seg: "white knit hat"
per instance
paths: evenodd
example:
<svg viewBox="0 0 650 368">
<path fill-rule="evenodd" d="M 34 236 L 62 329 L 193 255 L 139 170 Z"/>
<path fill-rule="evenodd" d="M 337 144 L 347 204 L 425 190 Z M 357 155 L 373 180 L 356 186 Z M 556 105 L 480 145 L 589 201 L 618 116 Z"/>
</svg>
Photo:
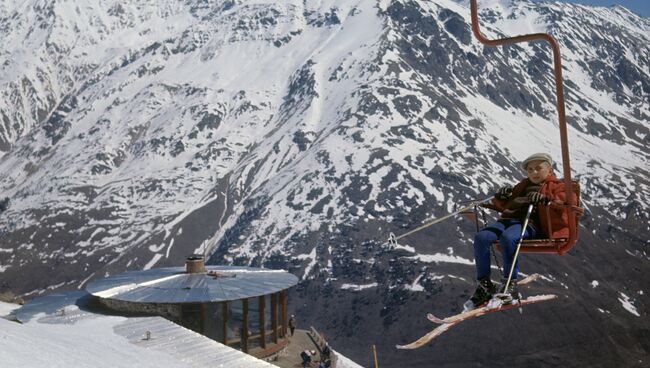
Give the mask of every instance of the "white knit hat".
<svg viewBox="0 0 650 368">
<path fill-rule="evenodd" d="M 536 153 L 531 155 L 527 158 L 521 163 L 521 167 L 523 171 L 527 171 L 527 164 L 533 161 L 543 161 L 548 162 L 551 167 L 553 162 L 550 155 L 546 153 Z"/>
</svg>

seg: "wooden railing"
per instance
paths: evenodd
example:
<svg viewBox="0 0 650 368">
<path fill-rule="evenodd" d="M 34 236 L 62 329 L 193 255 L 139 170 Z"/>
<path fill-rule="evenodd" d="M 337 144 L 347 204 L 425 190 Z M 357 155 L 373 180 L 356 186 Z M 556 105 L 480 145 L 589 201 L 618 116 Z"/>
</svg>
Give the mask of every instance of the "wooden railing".
<svg viewBox="0 0 650 368">
<path fill-rule="evenodd" d="M 337 357 L 335 353 L 334 353 L 322 334 L 317 331 L 312 325 L 307 333 L 310 338 L 317 348 L 321 356 L 321 360 L 323 360 L 324 356 L 323 352 L 327 346 L 329 350 L 329 356 L 331 364 L 329 367 L 336 368 L 337 364 Z"/>
</svg>

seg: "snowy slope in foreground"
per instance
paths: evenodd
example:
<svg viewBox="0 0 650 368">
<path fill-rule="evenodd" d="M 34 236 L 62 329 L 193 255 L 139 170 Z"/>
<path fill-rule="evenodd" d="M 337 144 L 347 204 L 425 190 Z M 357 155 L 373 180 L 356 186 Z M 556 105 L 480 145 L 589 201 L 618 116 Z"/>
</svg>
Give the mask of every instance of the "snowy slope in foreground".
<svg viewBox="0 0 650 368">
<path fill-rule="evenodd" d="M 9 315 L 13 310 L 20 308 L 20 305 L 11 303 L 8 303 L 0 301 L 0 317 Z"/>
<path fill-rule="evenodd" d="M 121 317 L 108 317 L 84 321 L 72 326 L 68 325 L 42 324 L 34 321 L 24 325 L 0 318 L 0 328 L 3 342 L 0 347 L 4 367 L 33 367 L 37 368 L 46 367 L 104 367 L 108 368 L 133 366 L 142 367 L 173 367 L 184 368 L 189 366 L 165 353 L 150 351 L 131 344 L 125 339 L 113 334 L 112 327 L 126 319 Z"/>
<path fill-rule="evenodd" d="M 271 368 L 275 366 L 240 351 L 233 349 L 173 323 L 161 317 L 125 317 L 100 315 L 80 310 L 77 306 L 68 305 L 54 312 L 46 313 L 40 312 L 23 324 L 0 318 L 0 332 L 3 343 L 0 345 L 3 367 L 143 367 L 196 368 L 203 367 L 226 368 Z M 18 310 L 16 315 L 22 320 L 31 313 Z M 51 308 L 53 299 L 45 299 L 45 309 Z M 35 306 L 27 306 L 28 311 Z M 148 331 L 150 339 L 145 338 Z"/>
<path fill-rule="evenodd" d="M 83 295 L 78 293 L 52 295 L 40 298 L 22 308 L 18 305 L 0 302 L 0 354 L 3 368 L 78 367 L 111 367 L 220 368 L 274 368 L 274 365 L 217 342 L 160 317 L 125 317 L 96 314 L 72 304 L 82 302 L 74 296 Z M 361 367 L 344 356 L 337 354 L 342 363 L 340 368 L 355 368 Z M 23 324 L 2 318 L 12 311 Z"/>
<path fill-rule="evenodd" d="M 354 362 L 340 353 L 336 351 L 334 351 L 337 356 L 337 368 L 363 368 L 362 366 Z"/>
</svg>

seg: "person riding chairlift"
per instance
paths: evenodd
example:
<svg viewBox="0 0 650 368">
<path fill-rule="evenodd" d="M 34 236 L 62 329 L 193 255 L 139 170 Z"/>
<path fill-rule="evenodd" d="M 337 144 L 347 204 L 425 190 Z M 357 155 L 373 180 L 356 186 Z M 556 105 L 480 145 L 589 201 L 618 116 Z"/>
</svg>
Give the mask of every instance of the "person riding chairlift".
<svg viewBox="0 0 650 368">
<path fill-rule="evenodd" d="M 564 182 L 560 180 L 554 175 L 551 156 L 546 153 L 535 153 L 524 160 L 521 165 L 527 176 L 513 187 L 507 186 L 499 188 L 491 202 L 491 208 L 501 212 L 500 220 L 485 227 L 476 234 L 474 241 L 474 255 L 476 267 L 477 288 L 472 296 L 464 303 L 464 310 L 474 309 L 486 303 L 497 293 L 508 296 L 507 302 L 520 298 L 517 288 L 518 262 L 515 262 L 510 283 L 506 282 L 511 270 L 513 260 L 522 232 L 522 227 L 529 205 L 533 204 L 533 210 L 523 236 L 524 239 L 531 239 L 568 232 L 568 219 L 562 215 L 562 211 L 550 214 L 552 229 L 547 229 L 548 225 L 545 221 L 540 221 L 540 214 L 546 214 L 547 209 L 545 205 L 552 201 L 563 205 L 566 201 L 566 194 Z M 501 246 L 504 265 L 502 283 L 500 290 L 491 280 L 490 246 L 498 240 Z"/>
</svg>

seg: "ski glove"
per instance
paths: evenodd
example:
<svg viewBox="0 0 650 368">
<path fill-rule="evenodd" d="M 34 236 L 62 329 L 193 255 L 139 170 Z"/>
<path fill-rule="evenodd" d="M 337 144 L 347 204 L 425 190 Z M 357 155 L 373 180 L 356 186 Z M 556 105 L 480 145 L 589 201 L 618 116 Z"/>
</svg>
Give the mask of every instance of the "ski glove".
<svg viewBox="0 0 650 368">
<path fill-rule="evenodd" d="M 539 192 L 529 192 L 527 196 L 531 204 L 537 204 L 541 203 L 542 204 L 546 204 L 550 202 L 549 198 L 545 196 L 545 195 Z"/>
<path fill-rule="evenodd" d="M 495 198 L 499 200 L 505 200 L 509 199 L 512 194 L 513 190 L 514 189 L 510 186 L 505 186 L 499 189 L 498 189 L 495 195 Z"/>
</svg>

